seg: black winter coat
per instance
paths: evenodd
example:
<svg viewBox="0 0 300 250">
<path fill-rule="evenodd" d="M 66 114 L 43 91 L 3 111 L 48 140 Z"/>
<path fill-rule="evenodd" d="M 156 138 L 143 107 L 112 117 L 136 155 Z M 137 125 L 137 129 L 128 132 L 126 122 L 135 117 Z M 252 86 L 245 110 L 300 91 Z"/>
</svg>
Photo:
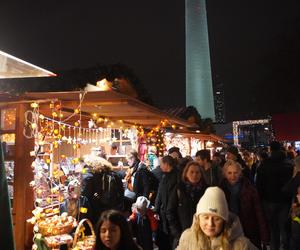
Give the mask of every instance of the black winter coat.
<svg viewBox="0 0 300 250">
<path fill-rule="evenodd" d="M 149 179 L 147 172 L 148 171 L 149 171 L 145 165 L 144 164 L 140 164 L 135 173 L 133 187 L 133 191 L 135 192 L 136 196 L 136 197 L 143 196 L 149 198 L 149 195 L 151 191 L 150 188 L 151 190 Z"/>
<path fill-rule="evenodd" d="M 90 204 L 93 215 L 92 223 L 96 223 L 99 217 L 103 211 L 111 209 L 122 210 L 124 209 L 124 191 L 122 181 L 120 177 L 113 171 L 109 171 L 107 172 L 97 172 L 93 174 L 88 176 L 85 180 L 85 185 L 83 191 L 82 189 L 82 194 L 87 197 Z"/>
<path fill-rule="evenodd" d="M 172 192 L 175 188 L 177 184 L 178 180 L 177 174 L 177 169 L 173 168 L 171 172 L 167 173 L 164 173 L 164 174 L 161 181 L 159 185 L 158 192 L 155 202 L 155 213 L 158 213 L 160 217 L 160 225 L 161 230 L 167 234 L 169 234 L 169 226 L 167 218 L 167 210 L 168 204 L 170 201 L 170 196 Z"/>
<path fill-rule="evenodd" d="M 178 184 L 173 191 L 170 197 L 170 200 L 168 204 L 167 211 L 167 217 L 170 228 L 171 233 L 174 238 L 179 238 L 181 234 L 184 230 L 188 228 L 192 225 L 193 217 L 196 211 L 197 204 L 207 188 L 207 184 L 203 181 L 200 185 L 200 189 L 195 192 L 193 197 L 187 190 L 186 185 L 182 182 L 178 183 Z"/>
<path fill-rule="evenodd" d="M 257 189 L 262 200 L 265 201 L 277 203 L 291 203 L 290 197 L 285 194 L 282 190 L 283 186 L 292 178 L 293 170 L 293 166 L 289 162 L 285 161 L 285 157 L 284 153 L 280 151 L 281 152 L 273 152 L 270 158 L 265 160 L 260 166 L 257 171 L 256 183 Z"/>
</svg>

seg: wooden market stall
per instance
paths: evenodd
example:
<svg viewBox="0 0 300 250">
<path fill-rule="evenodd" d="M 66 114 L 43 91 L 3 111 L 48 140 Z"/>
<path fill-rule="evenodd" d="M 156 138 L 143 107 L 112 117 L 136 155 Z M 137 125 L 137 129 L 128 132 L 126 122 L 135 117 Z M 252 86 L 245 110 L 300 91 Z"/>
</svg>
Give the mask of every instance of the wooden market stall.
<svg viewBox="0 0 300 250">
<path fill-rule="evenodd" d="M 199 150 L 204 149 L 208 149 L 212 151 L 212 154 L 216 149 L 217 147 L 225 143 L 226 143 L 224 139 L 214 134 L 208 134 L 202 133 L 198 130 L 192 131 L 186 130 L 182 129 L 184 130 L 176 130 L 165 134 L 165 141 L 167 145 L 167 149 L 172 147 L 174 146 L 179 147 L 182 154 L 184 156 L 188 155 L 193 157 L 196 153 Z"/>
<path fill-rule="evenodd" d="M 45 117 L 55 118 L 53 112 L 53 108 L 49 108 L 49 104 L 59 105 L 59 107 L 55 107 L 64 118 L 69 117 L 68 124 L 74 124 L 80 120 L 80 124 L 76 125 L 81 128 L 89 126 L 89 121 L 97 114 L 97 119 L 101 119 L 101 126 L 107 126 L 119 128 L 129 126 L 140 126 L 151 129 L 159 124 L 166 122 L 171 126 L 181 128 L 193 127 L 195 125 L 186 121 L 170 115 L 156 108 L 146 104 L 136 99 L 114 91 L 95 91 L 91 92 L 76 91 L 72 92 L 38 92 L 26 93 L 17 97 L 6 94 L 0 95 L 1 128 L 0 132 L 2 139 L 6 144 L 5 162 L 13 165 L 13 171 L 12 175 L 13 183 L 13 197 L 12 202 L 16 249 L 21 250 L 26 249 L 30 249 L 32 244 L 32 226 L 25 221 L 31 217 L 34 206 L 34 201 L 32 189 L 29 184 L 33 180 L 32 164 L 35 155 L 33 151 L 35 146 L 34 136 L 30 135 L 28 128 L 29 124 L 33 129 L 33 117 L 28 117 L 28 111 L 35 107 L 32 103 L 37 103 L 38 112 Z"/>
</svg>

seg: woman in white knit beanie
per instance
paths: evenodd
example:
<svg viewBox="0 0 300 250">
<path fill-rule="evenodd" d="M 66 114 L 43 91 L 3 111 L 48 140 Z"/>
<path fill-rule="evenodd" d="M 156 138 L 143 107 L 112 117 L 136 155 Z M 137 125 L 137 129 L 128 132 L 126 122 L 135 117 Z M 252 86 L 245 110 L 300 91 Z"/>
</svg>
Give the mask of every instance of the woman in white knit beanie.
<svg viewBox="0 0 300 250">
<path fill-rule="evenodd" d="M 194 216 L 191 228 L 185 230 L 181 236 L 177 250 L 255 250 L 257 249 L 248 239 L 244 237 L 243 231 L 238 217 L 233 214 L 229 213 L 228 207 L 224 192 L 219 187 L 208 187 L 204 194 L 198 203 L 196 212 Z"/>
</svg>

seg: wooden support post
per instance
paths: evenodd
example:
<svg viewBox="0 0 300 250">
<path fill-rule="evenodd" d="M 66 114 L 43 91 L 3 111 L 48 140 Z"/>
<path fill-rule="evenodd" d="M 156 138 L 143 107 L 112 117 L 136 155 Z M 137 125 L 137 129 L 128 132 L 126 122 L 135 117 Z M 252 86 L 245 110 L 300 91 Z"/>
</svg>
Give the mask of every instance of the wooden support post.
<svg viewBox="0 0 300 250">
<path fill-rule="evenodd" d="M 34 139 L 27 139 L 23 134 L 24 123 L 25 119 L 24 114 L 26 110 L 30 107 L 28 104 L 18 104 L 16 114 L 16 142 L 15 159 L 14 182 L 14 199 L 13 204 L 14 226 L 15 241 L 16 249 L 20 250 L 31 249 L 33 232 L 32 234 L 32 226 L 25 221 L 32 216 L 33 204 L 33 191 L 29 184 L 33 179 L 33 174 L 31 166 L 33 159 L 30 155 L 30 151 L 34 150 Z"/>
</svg>

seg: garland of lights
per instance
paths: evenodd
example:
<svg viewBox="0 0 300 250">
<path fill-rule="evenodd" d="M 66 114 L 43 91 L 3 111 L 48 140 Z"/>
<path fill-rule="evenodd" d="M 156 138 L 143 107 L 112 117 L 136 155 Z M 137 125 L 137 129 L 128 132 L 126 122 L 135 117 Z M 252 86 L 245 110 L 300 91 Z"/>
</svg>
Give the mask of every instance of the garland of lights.
<svg viewBox="0 0 300 250">
<path fill-rule="evenodd" d="M 262 125 L 270 122 L 270 120 L 268 119 L 262 119 L 258 120 L 252 120 L 238 121 L 234 121 L 233 124 L 233 133 L 234 145 L 239 146 L 240 146 L 239 141 L 239 126 L 243 125 L 247 125 L 262 124 Z"/>
</svg>

